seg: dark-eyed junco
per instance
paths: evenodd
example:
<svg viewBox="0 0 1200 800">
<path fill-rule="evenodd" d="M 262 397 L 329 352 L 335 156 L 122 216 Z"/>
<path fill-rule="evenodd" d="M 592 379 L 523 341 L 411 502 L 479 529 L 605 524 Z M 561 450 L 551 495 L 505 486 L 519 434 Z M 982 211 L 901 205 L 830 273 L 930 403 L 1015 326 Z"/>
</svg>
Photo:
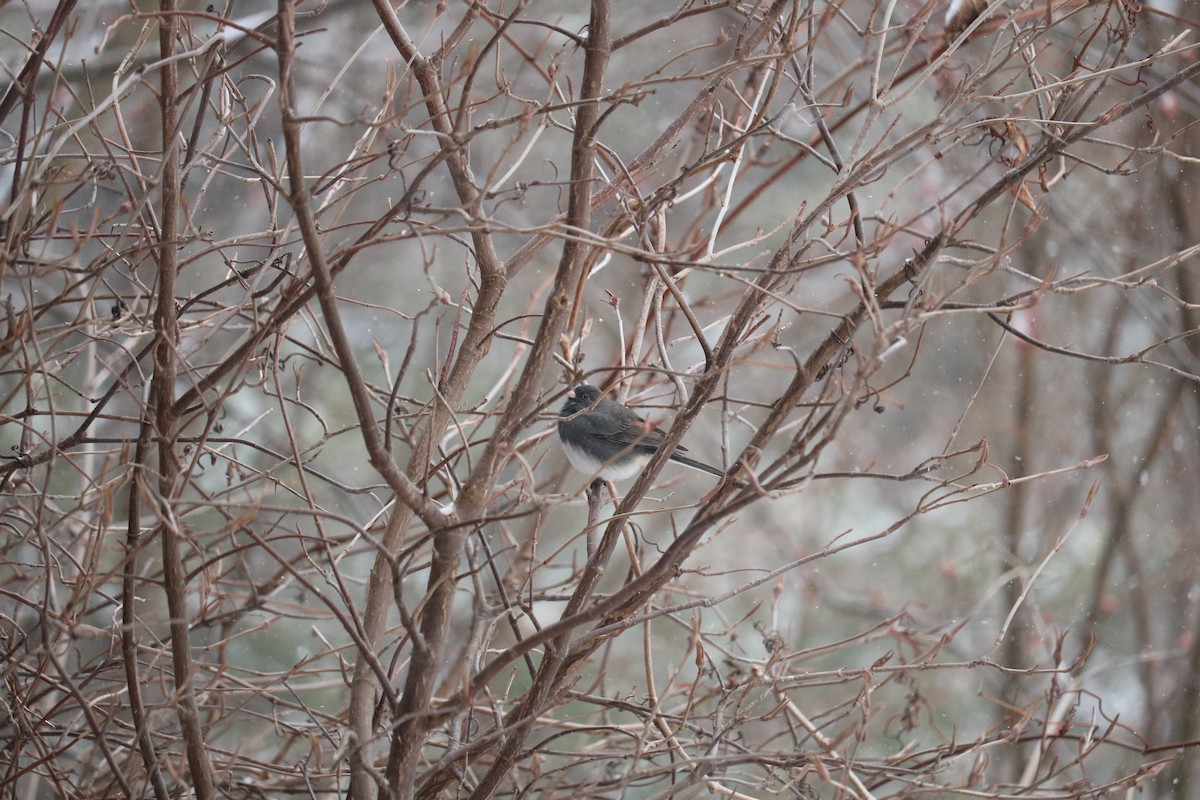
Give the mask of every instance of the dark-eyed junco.
<svg viewBox="0 0 1200 800">
<path fill-rule="evenodd" d="M 665 439 L 663 432 L 649 428 L 648 423 L 626 406 L 604 395 L 597 387 L 582 384 L 569 391 L 558 420 L 559 437 L 571 466 L 582 472 L 610 480 L 624 480 L 636 474 Z M 678 445 L 669 458 L 673 461 L 724 478 L 724 471 L 679 454 L 687 449 Z"/>
</svg>

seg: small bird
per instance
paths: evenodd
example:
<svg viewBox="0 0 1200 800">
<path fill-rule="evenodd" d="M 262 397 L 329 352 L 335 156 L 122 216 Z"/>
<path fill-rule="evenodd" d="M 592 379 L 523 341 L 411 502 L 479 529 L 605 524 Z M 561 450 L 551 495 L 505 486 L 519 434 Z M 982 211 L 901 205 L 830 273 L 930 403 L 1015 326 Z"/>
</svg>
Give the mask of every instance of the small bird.
<svg viewBox="0 0 1200 800">
<path fill-rule="evenodd" d="M 665 434 L 649 427 L 648 423 L 628 407 L 606 396 L 595 386 L 582 384 L 567 393 L 567 399 L 560 412 L 558 423 L 559 437 L 568 460 L 576 470 L 608 480 L 623 480 L 636 475 L 665 439 Z M 679 454 L 687 449 L 678 445 L 669 459 L 687 466 L 720 477 L 725 477 L 724 471 Z"/>
</svg>

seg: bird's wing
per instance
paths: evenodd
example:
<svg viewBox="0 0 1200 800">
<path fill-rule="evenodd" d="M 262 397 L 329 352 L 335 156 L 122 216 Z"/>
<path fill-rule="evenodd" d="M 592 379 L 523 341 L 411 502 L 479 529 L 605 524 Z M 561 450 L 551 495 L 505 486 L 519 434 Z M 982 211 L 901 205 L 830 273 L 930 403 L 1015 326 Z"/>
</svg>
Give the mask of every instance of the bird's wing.
<svg viewBox="0 0 1200 800">
<path fill-rule="evenodd" d="M 610 423 L 599 426 L 593 430 L 593 435 L 623 446 L 638 446 L 656 450 L 665 439 L 665 435 L 661 430 L 653 428 L 641 417 L 627 408 L 622 408 L 619 415 L 612 415 Z M 686 448 L 677 445 L 676 450 L 686 452 Z"/>
</svg>

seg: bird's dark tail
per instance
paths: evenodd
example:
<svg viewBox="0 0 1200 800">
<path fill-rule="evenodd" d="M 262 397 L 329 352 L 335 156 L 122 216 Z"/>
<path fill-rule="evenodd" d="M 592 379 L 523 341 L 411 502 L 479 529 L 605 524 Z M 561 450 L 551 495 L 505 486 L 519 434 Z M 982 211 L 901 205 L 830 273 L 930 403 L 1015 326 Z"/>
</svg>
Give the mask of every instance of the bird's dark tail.
<svg viewBox="0 0 1200 800">
<path fill-rule="evenodd" d="M 725 472 L 714 467 L 682 455 L 677 452 L 670 455 L 670 460 L 677 462 L 697 470 L 705 472 L 718 477 L 725 477 Z"/>
</svg>

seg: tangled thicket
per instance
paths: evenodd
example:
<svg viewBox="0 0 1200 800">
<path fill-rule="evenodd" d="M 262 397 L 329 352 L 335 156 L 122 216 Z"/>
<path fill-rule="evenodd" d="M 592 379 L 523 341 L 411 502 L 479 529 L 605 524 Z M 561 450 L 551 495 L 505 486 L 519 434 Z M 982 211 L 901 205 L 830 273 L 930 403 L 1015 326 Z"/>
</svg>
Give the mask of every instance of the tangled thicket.
<svg viewBox="0 0 1200 800">
<path fill-rule="evenodd" d="M 1196 551 L 1200 206 L 1196 204 L 1200 26 L 1186 4 L 1114 2 L 724 0 L 644 3 L 460 0 L 437 3 L 280 2 L 275 10 L 145 1 L 0 4 L 9 87 L 0 98 L 0 449 L 0 649 L 3 653 L 0 782 L 4 797 L 389 797 L 801 798 L 1194 796 L 1200 720 L 1200 552 Z M 552 424 L 567 387 L 596 382 L 728 472 L 723 480 L 680 472 L 660 454 L 614 497 L 565 465 Z"/>
</svg>

